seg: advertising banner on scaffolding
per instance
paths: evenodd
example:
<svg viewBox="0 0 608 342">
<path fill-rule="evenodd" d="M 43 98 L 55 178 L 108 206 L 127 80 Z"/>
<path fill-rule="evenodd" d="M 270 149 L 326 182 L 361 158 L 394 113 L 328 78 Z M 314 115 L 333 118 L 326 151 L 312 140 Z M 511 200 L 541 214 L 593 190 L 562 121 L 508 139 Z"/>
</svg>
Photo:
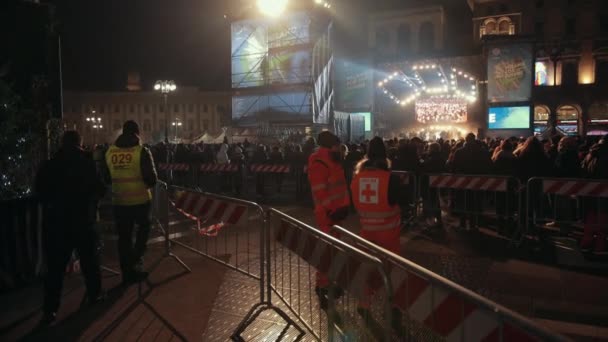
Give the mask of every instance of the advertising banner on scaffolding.
<svg viewBox="0 0 608 342">
<path fill-rule="evenodd" d="M 335 70 L 336 108 L 349 111 L 358 110 L 370 110 L 372 106 L 374 90 L 373 83 L 373 69 L 363 61 L 357 62 L 344 59 L 336 59 Z"/>
</svg>

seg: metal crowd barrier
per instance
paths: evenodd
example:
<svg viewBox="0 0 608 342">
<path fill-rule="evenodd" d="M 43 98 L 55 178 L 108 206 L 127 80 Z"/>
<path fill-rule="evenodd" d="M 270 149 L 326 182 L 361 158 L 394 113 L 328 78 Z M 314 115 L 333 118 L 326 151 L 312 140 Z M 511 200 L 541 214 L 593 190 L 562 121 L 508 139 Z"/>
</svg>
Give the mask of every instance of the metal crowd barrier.
<svg viewBox="0 0 608 342">
<path fill-rule="evenodd" d="M 178 184 L 186 186 L 190 186 L 194 185 L 194 168 L 188 163 L 161 163 L 158 165 L 158 169 L 160 172 L 161 178 L 166 182 L 170 184 Z"/>
<path fill-rule="evenodd" d="M 334 341 L 349 341 L 353 340 L 368 341 L 391 341 L 392 337 L 390 327 L 391 315 L 390 304 L 392 291 L 386 274 L 379 259 L 342 242 L 337 239 L 274 209 L 270 209 L 268 224 L 268 246 L 267 299 L 271 300 L 271 290 L 293 313 L 317 339 Z M 328 293 L 327 312 L 321 308 L 315 288 L 317 272 L 327 276 L 331 289 Z M 372 315 L 365 320 L 357 311 L 358 303 L 372 303 Z"/>
<path fill-rule="evenodd" d="M 605 249 L 608 230 L 608 181 L 604 180 L 552 178 L 533 178 L 528 181 L 526 200 L 527 206 L 527 212 L 525 232 L 527 238 L 542 238 L 546 235 L 564 236 L 582 240 L 582 244 L 596 245 L 600 249 Z"/>
<path fill-rule="evenodd" d="M 263 237 L 265 218 L 263 209 L 255 203 L 199 191 L 174 186 L 170 186 L 168 192 L 168 202 L 170 206 L 183 215 L 193 220 L 194 223 L 170 230 L 171 243 L 182 247 L 192 252 L 209 258 L 221 264 L 261 282 L 259 287 L 263 288 Z"/>
<path fill-rule="evenodd" d="M 505 176 L 483 175 L 437 174 L 421 175 L 421 182 L 425 182 L 420 186 L 425 190 L 422 195 L 428 205 L 425 209 L 427 215 L 441 216 L 441 189 L 449 190 L 448 197 L 448 211 L 459 217 L 462 224 L 469 220 L 472 229 L 478 227 L 482 219 L 484 227 L 495 227 L 497 233 L 511 240 L 515 239 L 521 231 L 521 222 L 520 217 L 522 198 L 521 185 L 517 178 Z"/>
<path fill-rule="evenodd" d="M 394 294 L 393 307 L 401 313 L 393 315 L 401 318 L 400 326 L 402 330 L 394 332 L 394 340 L 405 341 L 515 341 L 568 341 L 563 337 L 549 331 L 520 315 L 480 296 L 473 292 L 369 241 L 364 239 L 341 227 L 335 225 L 334 230 L 339 233 L 340 239 L 349 245 L 361 250 L 380 259 L 386 272 L 390 277 L 390 281 Z"/>
<path fill-rule="evenodd" d="M 194 187 L 199 187 L 207 192 L 215 192 L 219 193 L 228 190 L 240 196 L 242 190 L 244 175 L 242 166 L 238 164 L 217 164 L 207 163 L 198 165 L 193 168 L 195 171 L 195 184 L 191 185 Z"/>
</svg>

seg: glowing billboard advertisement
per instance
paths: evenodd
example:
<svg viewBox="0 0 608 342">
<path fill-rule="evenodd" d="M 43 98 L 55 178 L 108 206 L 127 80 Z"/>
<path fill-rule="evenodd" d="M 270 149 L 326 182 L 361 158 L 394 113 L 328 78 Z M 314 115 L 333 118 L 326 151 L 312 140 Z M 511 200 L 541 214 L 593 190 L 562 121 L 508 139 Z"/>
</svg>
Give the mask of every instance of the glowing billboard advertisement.
<svg viewBox="0 0 608 342">
<path fill-rule="evenodd" d="M 497 44 L 489 46 L 488 55 L 488 102 L 492 103 L 503 102 L 525 102 L 530 100 L 531 96 L 534 67 L 533 48 L 531 43 L 516 43 L 514 44 Z"/>
</svg>

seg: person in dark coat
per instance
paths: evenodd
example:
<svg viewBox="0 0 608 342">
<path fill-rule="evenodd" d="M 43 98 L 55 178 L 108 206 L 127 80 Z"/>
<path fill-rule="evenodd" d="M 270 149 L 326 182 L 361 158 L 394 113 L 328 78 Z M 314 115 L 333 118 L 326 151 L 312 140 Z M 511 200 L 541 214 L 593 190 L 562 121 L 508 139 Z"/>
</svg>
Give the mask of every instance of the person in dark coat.
<svg viewBox="0 0 608 342">
<path fill-rule="evenodd" d="M 93 304 L 103 299 L 99 253 L 99 238 L 94 228 L 97 210 L 97 202 L 105 194 L 105 187 L 99 176 L 92 156 L 81 148 L 82 140 L 77 131 L 66 131 L 63 136 L 61 148 L 52 159 L 43 164 L 37 175 L 35 190 L 43 205 L 46 219 L 44 234 L 44 244 L 47 260 L 48 270 L 44 283 L 44 300 L 42 325 L 50 325 L 55 319 L 59 308 L 65 270 L 75 249 L 79 255 L 81 268 L 85 279 L 88 302 Z"/>
<path fill-rule="evenodd" d="M 555 172 L 557 177 L 573 178 L 577 178 L 581 176 L 581 161 L 579 160 L 578 149 L 578 144 L 575 137 L 563 137 L 558 144 L 557 154 L 555 160 Z"/>
<path fill-rule="evenodd" d="M 439 228 L 442 227 L 442 219 L 440 206 L 439 193 L 438 189 L 431 189 L 429 186 L 429 179 L 428 174 L 434 174 L 446 172 L 445 171 L 446 160 L 445 160 L 441 150 L 441 145 L 438 143 L 432 143 L 429 147 L 428 153 L 421 166 L 422 175 L 421 176 L 421 187 L 420 191 L 424 202 L 423 206 L 424 216 L 426 217 L 428 225 Z"/>
<path fill-rule="evenodd" d="M 465 142 L 462 148 L 455 151 L 451 167 L 453 172 L 459 174 L 471 175 L 478 174 L 486 174 L 490 173 L 491 165 L 491 158 L 488 150 L 483 148 L 481 142 L 477 141 L 476 137 L 473 133 L 469 133 L 465 138 Z M 455 191 L 455 210 L 461 212 L 460 219 L 460 227 L 464 229 L 468 220 L 470 229 L 475 229 L 478 224 L 479 214 L 482 210 L 483 196 L 477 191 L 465 190 L 463 191 Z"/>
<path fill-rule="evenodd" d="M 604 198 L 583 198 L 584 218 L 585 223 L 584 228 L 584 234 L 581 243 L 581 248 L 586 249 L 592 248 L 596 252 L 604 252 L 607 250 L 608 222 L 608 213 L 606 212 L 608 207 L 608 199 Z M 599 142 L 591 147 L 589 152 L 582 163 L 583 175 L 587 178 L 602 180 L 608 180 L 608 135 L 605 135 Z"/>
<path fill-rule="evenodd" d="M 269 156 L 269 160 L 270 164 L 277 165 L 284 165 L 285 163 L 285 158 L 282 152 L 280 151 L 279 146 L 274 146 Z M 277 184 L 277 190 L 280 194 L 282 187 L 284 175 L 283 173 L 277 173 L 274 175 L 276 186 Z"/>
<path fill-rule="evenodd" d="M 106 155 L 106 167 L 104 171 L 104 177 L 107 183 L 113 186 L 112 196 L 114 220 L 118 236 L 118 245 L 123 287 L 147 278 L 148 273 L 143 270 L 143 257 L 147 248 L 147 243 L 151 227 L 152 196 L 149 189 L 153 188 L 158 180 L 153 158 L 149 150 L 145 147 L 140 148 L 139 127 L 136 122 L 129 120 L 124 123 L 122 133 L 117 139 Z M 139 165 L 128 163 L 115 162 L 112 157 L 122 153 L 126 155 L 128 153 L 136 153 L 140 155 Z M 124 179 L 115 179 L 110 167 L 114 170 L 124 170 L 126 166 L 131 166 L 131 170 L 138 168 L 137 176 Z M 138 192 L 137 201 L 133 203 L 128 190 L 117 191 L 127 184 L 140 186 L 145 189 L 143 195 Z M 121 199 L 123 192 L 127 194 L 128 204 Z M 136 237 L 133 242 L 133 233 L 135 229 Z M 133 157 L 125 160 L 137 160 Z"/>
</svg>

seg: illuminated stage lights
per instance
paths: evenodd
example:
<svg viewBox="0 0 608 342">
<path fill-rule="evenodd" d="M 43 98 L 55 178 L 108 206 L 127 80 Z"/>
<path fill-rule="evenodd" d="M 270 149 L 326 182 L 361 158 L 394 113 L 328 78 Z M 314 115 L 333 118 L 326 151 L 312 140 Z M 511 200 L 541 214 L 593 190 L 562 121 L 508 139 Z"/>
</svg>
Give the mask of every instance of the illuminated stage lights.
<svg viewBox="0 0 608 342">
<path fill-rule="evenodd" d="M 261 13 L 270 17 L 277 17 L 281 15 L 285 10 L 288 4 L 288 0 L 257 0 L 257 5 L 258 9 Z"/>
<path fill-rule="evenodd" d="M 322 0 L 314 0 L 315 4 L 320 5 L 321 5 L 326 8 L 331 8 L 331 4 L 329 2 Z"/>
</svg>

